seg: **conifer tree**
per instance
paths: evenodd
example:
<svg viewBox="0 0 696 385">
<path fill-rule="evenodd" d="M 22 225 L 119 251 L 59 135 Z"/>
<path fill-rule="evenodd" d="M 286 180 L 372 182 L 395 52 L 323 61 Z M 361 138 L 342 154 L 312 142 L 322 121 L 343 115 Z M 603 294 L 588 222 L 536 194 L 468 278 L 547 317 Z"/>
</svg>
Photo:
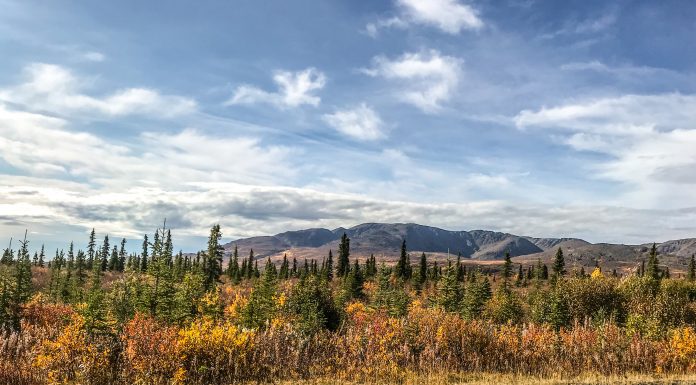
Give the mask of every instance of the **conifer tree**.
<svg viewBox="0 0 696 385">
<path fill-rule="evenodd" d="M 349 260 L 350 252 L 350 241 L 345 232 L 341 238 L 339 249 L 339 253 L 337 269 L 337 276 L 342 277 L 346 276 L 350 270 L 350 264 Z"/>
<path fill-rule="evenodd" d="M 83 315 L 85 319 L 85 327 L 90 332 L 99 332 L 104 330 L 107 326 L 106 320 L 107 312 L 106 308 L 104 305 L 104 293 L 101 285 L 102 271 L 100 263 L 97 263 L 96 256 L 95 256 L 91 277 L 90 288 L 86 300 L 86 305 L 83 311 Z"/>
<path fill-rule="evenodd" d="M 126 253 L 125 246 L 127 241 L 124 237 L 120 243 L 120 247 L 118 257 L 117 271 L 122 272 L 125 270 Z"/>
<path fill-rule="evenodd" d="M 145 234 L 142 246 L 142 250 L 140 260 L 140 264 L 139 268 L 141 272 L 147 272 L 148 270 L 148 257 L 149 259 L 148 246 L 149 248 L 148 238 L 147 234 Z"/>
<path fill-rule="evenodd" d="M 296 278 L 299 276 L 298 271 L 297 259 L 294 257 L 293 256 L 292 268 L 290 273 L 292 277 Z"/>
<path fill-rule="evenodd" d="M 658 255 L 657 248 L 654 242 L 650 251 L 649 256 L 646 273 L 648 274 L 648 276 L 654 280 L 660 279 L 660 273 Z"/>
<path fill-rule="evenodd" d="M 364 298 L 363 289 L 364 281 L 364 277 L 359 264 L 357 258 L 354 262 L 353 268 L 350 270 L 344 282 L 344 289 L 345 293 L 344 300 L 356 299 L 360 300 Z"/>
<path fill-rule="evenodd" d="M 86 259 L 85 253 L 81 250 L 78 250 L 76 260 L 75 278 L 76 282 L 75 287 L 76 292 L 77 292 L 75 297 L 79 301 L 83 300 L 82 290 L 87 280 Z"/>
<path fill-rule="evenodd" d="M 688 266 L 687 275 L 687 279 L 690 281 L 694 281 L 696 278 L 696 257 L 693 253 L 692 255 Z"/>
<path fill-rule="evenodd" d="M 222 263 L 224 250 L 220 243 L 222 235 L 219 224 L 215 224 L 211 229 L 204 267 L 204 285 L 208 291 L 211 289 L 219 282 L 219 278 L 222 274 Z"/>
<path fill-rule="evenodd" d="M 279 278 L 278 276 L 278 272 L 275 265 L 271 260 L 268 256 L 264 270 L 264 275 L 266 276 L 271 275 L 275 278 Z"/>
<path fill-rule="evenodd" d="M 235 243 L 235 246 L 232 257 L 228 265 L 227 275 L 232 282 L 238 283 L 239 278 L 240 274 L 239 269 L 240 269 L 238 259 L 238 248 Z"/>
<path fill-rule="evenodd" d="M 329 250 L 328 258 L 327 259 L 325 269 L 325 278 L 330 282 L 333 278 L 333 257 L 332 250 Z"/>
<path fill-rule="evenodd" d="M 564 255 L 561 247 L 560 246 L 557 250 L 554 260 L 553 269 L 554 280 L 566 274 L 565 268 L 565 264 Z"/>
<path fill-rule="evenodd" d="M 109 258 L 108 265 L 107 269 L 110 271 L 116 271 L 118 268 L 119 259 L 117 246 L 114 246 Z"/>
<path fill-rule="evenodd" d="M 450 260 L 446 269 L 438 283 L 438 295 L 437 302 L 439 307 L 449 312 L 458 312 L 461 306 L 462 292 L 461 283 L 457 279 L 457 272 Z"/>
<path fill-rule="evenodd" d="M 509 280 L 512 276 L 512 270 L 513 268 L 511 259 L 509 251 L 505 253 L 502 275 L 503 275 L 504 285 L 508 285 Z"/>
<path fill-rule="evenodd" d="M 425 255 L 424 251 L 421 255 L 420 260 L 418 273 L 417 280 L 416 285 L 417 283 L 417 289 L 420 290 L 422 289 L 427 281 L 428 269 L 426 253 Z"/>
<path fill-rule="evenodd" d="M 247 279 L 251 279 L 255 274 L 254 263 L 254 254 L 253 249 L 250 249 L 250 253 L 248 258 L 247 267 Z"/>
<path fill-rule="evenodd" d="M 106 271 L 108 266 L 108 259 L 110 255 L 110 248 L 108 235 L 106 235 L 103 242 L 100 255 L 100 260 L 99 264 L 101 269 L 101 271 Z"/>
<path fill-rule="evenodd" d="M 407 272 L 409 265 L 407 258 L 406 240 L 404 238 L 402 241 L 401 248 L 400 257 L 397 263 L 395 271 L 395 275 L 399 278 L 404 279 L 408 279 L 408 274 Z"/>
<path fill-rule="evenodd" d="M 32 280 L 31 263 L 28 248 L 29 241 L 26 238 L 26 230 L 24 240 L 20 242 L 20 249 L 17 256 L 17 262 L 15 266 L 15 281 L 14 296 L 15 316 L 13 320 L 13 325 L 17 330 L 19 327 L 19 312 L 20 306 L 28 300 L 31 294 L 32 288 L 31 278 Z"/>
<path fill-rule="evenodd" d="M 312 334 L 318 332 L 323 329 L 335 330 L 339 325 L 339 316 L 332 299 L 330 289 L 324 284 L 325 280 L 312 277 L 308 277 L 305 279 L 301 279 L 293 289 L 287 301 L 287 311 L 297 317 L 296 325 L 299 331 L 304 334 Z"/>
<path fill-rule="evenodd" d="M 480 317 L 484 310 L 486 302 L 492 297 L 490 282 L 489 282 L 487 277 L 481 276 L 481 273 L 474 273 L 469 281 L 468 285 L 464 293 L 462 301 L 462 312 L 465 318 L 470 319 L 475 319 Z"/>
<path fill-rule="evenodd" d="M 45 265 L 45 256 L 44 245 L 42 244 L 38 259 L 38 266 L 40 267 L 44 267 Z"/>
<path fill-rule="evenodd" d="M 87 268 L 91 270 L 93 268 L 93 264 L 95 260 L 96 255 L 96 238 L 95 229 L 93 228 L 90 234 L 89 239 L 87 250 Z"/>
<path fill-rule="evenodd" d="M 242 311 L 242 321 L 247 327 L 256 328 L 264 328 L 273 317 L 277 309 L 277 305 L 275 300 L 275 296 L 277 291 L 277 281 L 276 276 L 270 267 L 270 258 L 264 273 L 263 279 L 260 279 L 255 283 L 247 304 Z"/>
<path fill-rule="evenodd" d="M 279 273 L 279 278 L 285 280 L 289 278 L 289 271 L 290 273 L 289 266 L 289 262 L 287 258 L 287 254 L 284 254 L 283 261 L 282 261 Z"/>
</svg>

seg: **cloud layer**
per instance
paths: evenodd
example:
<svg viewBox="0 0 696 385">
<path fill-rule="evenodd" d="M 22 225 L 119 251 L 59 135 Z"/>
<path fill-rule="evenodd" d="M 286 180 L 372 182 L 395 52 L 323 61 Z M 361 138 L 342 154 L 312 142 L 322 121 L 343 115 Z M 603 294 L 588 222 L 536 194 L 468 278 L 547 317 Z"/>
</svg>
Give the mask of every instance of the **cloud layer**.
<svg viewBox="0 0 696 385">
<path fill-rule="evenodd" d="M 297 107 L 305 104 L 317 107 L 322 99 L 314 93 L 322 89 L 326 83 L 326 76 L 321 72 L 314 68 L 308 68 L 299 72 L 281 71 L 276 71 L 273 76 L 273 80 L 276 84 L 278 89 L 276 92 L 269 92 L 254 86 L 248 85 L 242 85 L 235 89 L 233 96 L 225 103 L 229 105 L 267 103 L 279 108 L 288 108 Z"/>
</svg>

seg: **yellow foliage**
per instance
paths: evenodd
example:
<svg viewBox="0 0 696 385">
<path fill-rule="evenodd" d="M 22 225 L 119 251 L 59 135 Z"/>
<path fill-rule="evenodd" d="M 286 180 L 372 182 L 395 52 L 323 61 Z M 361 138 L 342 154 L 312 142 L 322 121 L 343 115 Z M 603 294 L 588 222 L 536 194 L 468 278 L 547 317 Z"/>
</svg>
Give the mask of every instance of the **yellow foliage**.
<svg viewBox="0 0 696 385">
<path fill-rule="evenodd" d="M 599 279 L 604 277 L 600 269 L 601 268 L 595 267 L 591 274 L 591 279 Z"/>
<path fill-rule="evenodd" d="M 44 371 L 51 384 L 75 384 L 75 379 L 83 380 L 99 373 L 107 373 L 109 364 L 109 350 L 101 349 L 88 341 L 87 335 L 84 329 L 85 321 L 82 316 L 75 314 L 72 317 L 72 322 L 68 324 L 54 340 L 46 340 L 40 347 L 34 361 L 34 366 Z"/>
</svg>

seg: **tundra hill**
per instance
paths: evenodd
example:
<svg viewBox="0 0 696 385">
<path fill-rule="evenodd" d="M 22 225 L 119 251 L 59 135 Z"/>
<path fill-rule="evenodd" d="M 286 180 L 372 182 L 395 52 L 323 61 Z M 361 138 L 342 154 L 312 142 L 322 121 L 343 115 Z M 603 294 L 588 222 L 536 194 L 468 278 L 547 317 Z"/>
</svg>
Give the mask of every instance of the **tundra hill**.
<svg viewBox="0 0 696 385">
<path fill-rule="evenodd" d="M 235 240 L 224 245 L 228 256 L 237 244 L 240 258 L 246 258 L 252 248 L 257 259 L 270 258 L 277 263 L 286 253 L 289 258 L 320 260 L 328 255 L 329 250 L 337 251 L 341 236 L 346 233 L 351 242 L 351 256 L 362 259 L 373 253 L 379 261 L 393 262 L 398 259 L 402 240 L 406 238 L 408 250 L 414 263 L 421 252 L 426 252 L 431 260 L 443 261 L 461 255 L 466 264 L 498 265 L 508 250 L 513 257 L 513 261 L 526 265 L 535 263 L 540 259 L 545 263 L 550 263 L 558 247 L 563 247 L 568 270 L 583 268 L 588 272 L 598 263 L 607 272 L 614 269 L 623 274 L 634 270 L 647 256 L 651 244 L 631 245 L 599 243 L 595 244 L 576 238 L 538 238 L 485 230 L 453 231 L 411 223 L 367 223 L 348 228 L 327 229 L 317 228 L 285 232 L 271 236 L 260 236 Z M 696 252 L 696 239 L 669 240 L 658 245 L 661 264 L 670 268 L 674 274 L 684 273 L 690 256 Z"/>
<path fill-rule="evenodd" d="M 459 255 L 472 261 L 493 261 L 502 259 L 507 250 L 514 256 L 519 256 L 539 253 L 568 241 L 587 244 L 587 242 L 578 239 L 562 238 L 540 238 L 524 237 L 506 233 L 481 230 L 465 231 L 451 231 L 433 227 L 415 224 L 400 224 L 366 223 L 349 228 L 339 228 L 332 230 L 319 228 L 285 232 L 272 236 L 263 236 L 241 239 L 227 243 L 224 247 L 229 254 L 237 244 L 240 256 L 246 257 L 253 248 L 256 258 L 271 257 L 275 258 L 286 253 L 297 258 L 320 259 L 328 255 L 329 250 L 337 251 L 341 236 L 345 233 L 351 239 L 351 254 L 358 257 L 364 257 L 374 254 L 378 259 L 388 261 L 398 258 L 402 241 L 406 239 L 410 254 L 423 252 L 446 256 L 448 252 L 453 256 Z"/>
<path fill-rule="evenodd" d="M 632 245 L 599 243 L 595 244 L 568 242 L 564 242 L 557 245 L 563 248 L 566 265 L 566 269 L 570 271 L 582 268 L 588 273 L 598 264 L 607 274 L 615 269 L 621 274 L 625 274 L 635 272 L 642 262 L 647 262 L 652 244 Z M 660 266 L 669 267 L 671 274 L 676 275 L 685 274 L 691 255 L 695 253 L 694 247 L 696 239 L 685 239 L 664 242 L 657 245 L 659 256 Z M 551 248 L 539 253 L 513 257 L 513 262 L 527 265 L 535 263 L 540 259 L 542 263 L 551 264 L 557 249 Z"/>
</svg>

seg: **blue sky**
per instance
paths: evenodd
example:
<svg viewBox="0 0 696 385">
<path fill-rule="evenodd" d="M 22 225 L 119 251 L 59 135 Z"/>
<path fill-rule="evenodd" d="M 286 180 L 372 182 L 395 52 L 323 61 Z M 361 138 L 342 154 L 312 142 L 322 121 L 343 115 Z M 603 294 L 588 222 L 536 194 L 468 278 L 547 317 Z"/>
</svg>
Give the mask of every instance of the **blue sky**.
<svg viewBox="0 0 696 385">
<path fill-rule="evenodd" d="M 0 0 L 0 217 L 0 235 L 18 237 L 28 227 L 32 241 L 55 247 L 74 239 L 79 243 L 93 226 L 98 233 L 135 240 L 156 227 L 166 216 L 181 249 L 199 249 L 211 224 L 220 222 L 226 240 L 302 228 L 350 226 L 363 222 L 414 222 L 452 229 L 482 228 L 538 236 L 575 236 L 598 242 L 644 242 L 696 236 L 696 3 L 688 1 L 503 1 L 407 0 L 377 1 L 93 2 Z"/>
</svg>

